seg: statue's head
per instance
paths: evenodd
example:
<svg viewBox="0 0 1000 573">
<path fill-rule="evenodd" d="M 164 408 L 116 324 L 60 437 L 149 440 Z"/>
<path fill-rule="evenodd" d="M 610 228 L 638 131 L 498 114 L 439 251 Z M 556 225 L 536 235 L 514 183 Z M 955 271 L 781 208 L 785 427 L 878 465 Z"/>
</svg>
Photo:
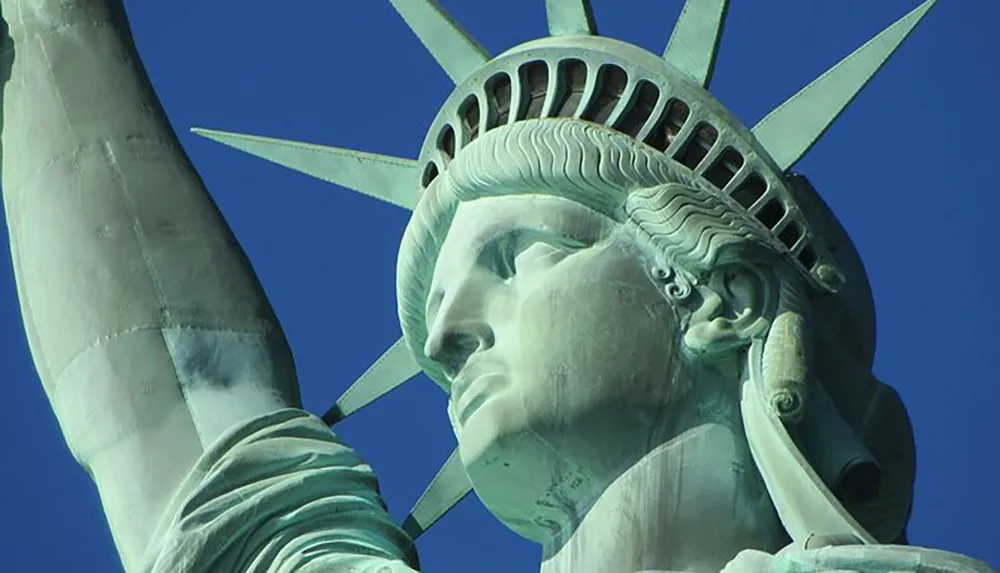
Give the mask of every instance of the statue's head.
<svg viewBox="0 0 1000 573">
<path fill-rule="evenodd" d="M 545 0 L 551 37 L 519 46 L 493 59 L 431 0 L 390 0 L 457 85 L 433 122 L 418 161 L 229 134 L 202 132 L 236 147 L 413 210 L 400 250 L 397 289 L 404 344 L 397 344 L 331 409 L 330 423 L 360 408 L 421 370 L 450 395 L 448 413 L 458 437 L 464 472 L 448 463 L 412 516 L 416 535 L 459 498 L 470 480 L 489 509 L 518 532 L 537 539 L 547 536 L 548 508 L 583 503 L 639 457 L 694 426 L 726 423 L 748 448 L 785 529 L 796 541 L 815 533 L 889 542 L 905 540 L 914 476 L 913 434 L 896 393 L 873 377 L 875 309 L 862 264 L 846 233 L 808 181 L 790 171 L 893 53 L 937 0 L 928 0 L 748 130 L 707 91 L 728 1 L 688 0 L 662 58 L 625 43 L 597 36 L 587 0 Z"/>
<path fill-rule="evenodd" d="M 660 153 L 615 132 L 571 119 L 534 119 L 487 132 L 453 161 L 433 192 L 454 193 L 458 199 L 446 230 L 443 231 L 425 299 L 422 353 L 439 371 L 435 377 L 450 394 L 448 412 L 461 448 L 461 457 L 482 501 L 509 526 L 534 539 L 550 535 L 566 521 L 564 512 L 578 512 L 613 480 L 655 447 L 705 423 L 738 423 L 741 360 L 753 336 L 762 336 L 768 327 L 763 316 L 769 263 L 780 264 L 766 249 L 744 239 L 727 249 L 713 236 L 700 246 L 701 251 L 687 256 L 706 259 L 702 265 L 678 265 L 678 258 L 656 241 L 673 239 L 674 249 L 698 250 L 698 234 L 727 231 L 713 226 L 712 205 L 703 204 L 705 190 Z"/>
<path fill-rule="evenodd" d="M 858 421 L 862 404 L 879 402 L 880 415 L 895 408 L 893 445 L 903 458 L 913 447 L 899 400 L 871 378 L 874 310 L 864 271 L 848 238 L 808 182 L 781 169 L 756 138 L 707 93 L 663 60 L 629 45 L 600 37 L 532 41 L 495 59 L 458 87 L 433 124 L 418 165 L 423 173 L 421 196 L 401 246 L 398 269 L 399 306 L 405 339 L 425 372 L 450 395 L 448 413 L 458 438 L 463 463 L 480 498 L 505 524 L 540 541 L 559 526 L 558 514 L 571 505 L 577 510 L 650 450 L 700 424 L 727 424 L 742 439 L 746 409 L 799 435 L 822 436 L 833 417 L 848 429 L 812 448 L 825 475 L 814 477 L 856 501 L 877 499 L 877 475 L 886 467 L 837 411 Z M 878 533 L 891 540 L 901 536 L 909 508 L 908 488 L 903 502 Z M 784 487 L 785 468 L 761 468 L 771 489 Z M 750 437 L 756 460 L 775 459 L 774 448 Z M 813 358 L 819 353 L 834 365 L 851 364 L 850 374 L 834 373 Z M 759 391 L 756 411 L 744 395 L 750 387 Z M 894 488 L 908 479 L 905 469 L 891 476 Z M 802 460 L 786 460 L 808 474 L 815 469 Z M 789 457 L 800 453 L 786 433 Z M 823 389 L 860 375 L 845 388 Z"/>
</svg>

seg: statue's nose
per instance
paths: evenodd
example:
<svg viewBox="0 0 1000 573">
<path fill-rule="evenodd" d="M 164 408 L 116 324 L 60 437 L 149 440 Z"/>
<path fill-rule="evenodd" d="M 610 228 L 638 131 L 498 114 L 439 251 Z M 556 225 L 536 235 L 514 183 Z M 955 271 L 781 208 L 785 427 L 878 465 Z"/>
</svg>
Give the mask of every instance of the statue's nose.
<svg viewBox="0 0 1000 573">
<path fill-rule="evenodd" d="M 478 351 L 483 351 L 493 346 L 495 342 L 493 329 L 482 314 L 479 307 L 453 300 L 443 304 L 429 329 L 424 351 L 427 357 L 442 365 L 448 378 L 452 378 L 460 371 L 471 355 Z"/>
</svg>

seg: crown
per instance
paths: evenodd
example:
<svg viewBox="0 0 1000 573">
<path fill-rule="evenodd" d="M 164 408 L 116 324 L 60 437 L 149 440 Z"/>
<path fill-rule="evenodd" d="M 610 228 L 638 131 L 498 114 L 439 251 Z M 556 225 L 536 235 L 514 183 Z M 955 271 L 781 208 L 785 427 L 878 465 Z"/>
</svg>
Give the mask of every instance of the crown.
<svg viewBox="0 0 1000 573">
<path fill-rule="evenodd" d="M 787 166 L 776 162 L 763 144 L 704 89 L 708 75 L 704 70 L 692 77 L 662 58 L 627 43 L 594 35 L 546 38 L 523 44 L 484 64 L 459 83 L 438 114 L 429 131 L 420 156 L 421 187 L 427 188 L 464 149 L 487 131 L 531 119 L 570 118 L 603 125 L 656 149 L 728 200 L 729 207 L 761 226 L 773 249 L 785 253 L 812 285 L 827 292 L 837 292 L 843 280 L 825 246 L 812 232 L 784 179 Z"/>
<path fill-rule="evenodd" d="M 926 1 L 850 55 L 748 129 L 708 92 L 729 0 L 688 0 L 661 57 L 632 45 L 598 35 L 589 0 L 545 0 L 550 36 L 514 47 L 494 59 L 432 0 L 389 0 L 456 85 L 430 127 L 417 161 L 312 144 L 211 130 L 192 129 L 196 133 L 276 163 L 408 209 L 416 208 L 422 195 L 458 155 L 484 133 L 522 121 L 547 118 L 573 118 L 620 132 L 668 157 L 760 230 L 776 252 L 784 253 L 809 284 L 821 292 L 837 293 L 845 279 L 819 233 L 815 232 L 795 197 L 796 182 L 790 171 L 870 81 L 938 0 Z M 323 419 L 332 424 L 361 409 L 419 373 L 421 366 L 404 339 L 398 340 L 345 393 Z M 472 490 L 455 451 L 418 501 L 403 527 L 415 538 Z"/>
</svg>

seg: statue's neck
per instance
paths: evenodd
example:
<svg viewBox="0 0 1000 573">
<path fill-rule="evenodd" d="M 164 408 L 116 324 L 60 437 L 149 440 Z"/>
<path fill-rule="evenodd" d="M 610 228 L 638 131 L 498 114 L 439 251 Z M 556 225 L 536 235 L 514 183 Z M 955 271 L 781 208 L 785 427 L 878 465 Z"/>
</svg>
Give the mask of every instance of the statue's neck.
<svg viewBox="0 0 1000 573">
<path fill-rule="evenodd" d="M 652 450 L 611 483 L 588 510 L 574 529 L 545 547 L 541 573 L 633 573 L 639 571 L 674 571 L 716 573 L 741 550 L 751 548 L 775 553 L 784 543 L 784 533 L 748 449 L 739 419 L 711 421 L 690 426 Z"/>
</svg>

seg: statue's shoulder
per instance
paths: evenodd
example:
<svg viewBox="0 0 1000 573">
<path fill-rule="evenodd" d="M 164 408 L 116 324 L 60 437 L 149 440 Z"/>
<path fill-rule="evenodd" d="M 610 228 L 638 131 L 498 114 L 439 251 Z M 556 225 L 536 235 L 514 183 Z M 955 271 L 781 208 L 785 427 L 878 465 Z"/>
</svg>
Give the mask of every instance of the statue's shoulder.
<svg viewBox="0 0 1000 573">
<path fill-rule="evenodd" d="M 319 418 L 300 410 L 282 409 L 254 419 L 231 429 L 206 451 L 185 480 L 156 533 L 147 562 L 150 573 L 162 573 L 183 570 L 191 573 L 294 570 L 321 571 L 384 571 L 388 573 L 411 573 L 416 570 L 407 565 L 416 562 L 412 540 L 392 521 L 379 494 L 377 480 L 370 466 L 350 447 L 342 442 Z"/>
</svg>

